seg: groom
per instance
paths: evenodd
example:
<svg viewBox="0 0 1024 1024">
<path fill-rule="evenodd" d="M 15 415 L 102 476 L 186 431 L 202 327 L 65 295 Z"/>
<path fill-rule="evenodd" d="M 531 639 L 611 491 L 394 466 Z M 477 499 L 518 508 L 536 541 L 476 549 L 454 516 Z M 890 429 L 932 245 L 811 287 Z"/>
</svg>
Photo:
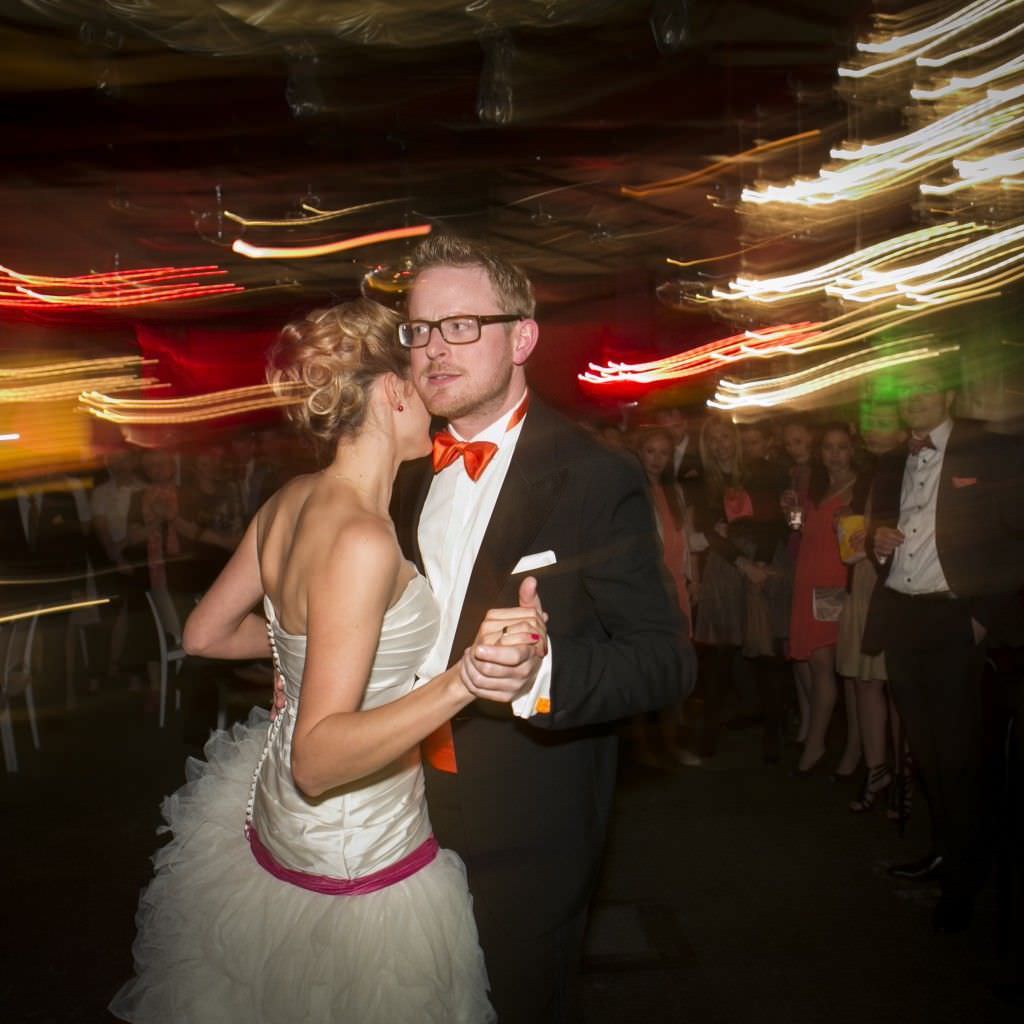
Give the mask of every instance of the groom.
<svg viewBox="0 0 1024 1024">
<path fill-rule="evenodd" d="M 405 552 L 425 572 L 442 609 L 439 637 L 420 672 L 425 678 L 444 670 L 467 649 L 488 609 L 518 606 L 523 579 L 536 576 L 551 630 L 546 653 L 522 647 L 520 664 L 483 663 L 482 670 L 496 676 L 516 674 L 523 684 L 511 706 L 480 699 L 425 744 L 428 805 L 437 839 L 465 860 L 479 932 L 500 1024 L 531 1024 L 568 1019 L 573 978 L 580 957 L 588 903 L 595 888 L 615 780 L 617 720 L 678 702 L 692 689 L 696 667 L 674 599 L 666 592 L 651 510 L 638 464 L 603 448 L 528 392 L 524 367 L 539 340 L 531 285 L 521 270 L 485 249 L 449 235 L 431 235 L 414 253 L 415 277 L 399 339 L 410 348 L 413 380 L 428 409 L 448 425 L 435 439 L 433 457 L 406 465 L 396 484 L 393 511 Z"/>
</svg>

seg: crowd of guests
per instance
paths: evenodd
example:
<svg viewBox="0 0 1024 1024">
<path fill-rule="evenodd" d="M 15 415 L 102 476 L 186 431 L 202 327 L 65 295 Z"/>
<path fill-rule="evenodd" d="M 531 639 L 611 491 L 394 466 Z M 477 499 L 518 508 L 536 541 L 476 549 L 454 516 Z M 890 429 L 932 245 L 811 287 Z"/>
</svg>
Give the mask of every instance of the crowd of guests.
<svg viewBox="0 0 1024 1024">
<path fill-rule="evenodd" d="M 933 843 L 924 856 L 889 869 L 899 878 L 937 878 L 943 887 L 934 922 L 939 931 L 963 930 L 998 844 L 1013 863 L 1024 863 L 1021 764 L 1024 721 L 1024 448 L 1019 439 L 953 416 L 956 389 L 951 367 L 928 361 L 901 376 L 899 384 L 834 418 L 789 415 L 736 424 L 729 417 L 704 410 L 639 406 L 633 422 L 591 426 L 601 441 L 638 457 L 649 485 L 666 565 L 701 659 L 697 695 L 688 705 L 632 726 L 634 755 L 641 764 L 656 765 L 661 757 L 696 766 L 717 758 L 730 696 L 733 726 L 761 722 L 765 762 L 779 763 L 787 739 L 799 749 L 790 771 L 797 780 L 821 774 L 858 783 L 842 797 L 853 814 L 881 807 L 902 823 L 910 811 L 916 784 L 928 809 Z"/>
<path fill-rule="evenodd" d="M 866 556 L 864 511 L 875 457 L 905 441 L 896 403 L 870 402 L 857 410 L 856 422 L 817 420 L 799 415 L 736 425 L 727 417 L 671 407 L 641 410 L 636 425 L 626 430 L 602 428 L 601 440 L 636 454 L 648 479 L 666 564 L 702 659 L 697 719 L 690 721 L 693 751 L 676 741 L 664 743 L 662 753 L 693 766 L 717 756 L 726 708 L 732 699 L 734 721 L 747 724 L 753 703 L 763 726 L 764 760 L 779 762 L 786 738 L 801 747 L 796 773 L 803 778 L 827 767 L 839 777 L 853 777 L 863 759 L 873 780 L 851 804 L 851 810 L 866 811 L 892 782 L 885 736 L 891 712 L 886 698 L 884 659 L 862 654 L 861 643 L 866 608 L 877 574 Z M 842 754 L 834 765 L 826 756 L 826 743 L 840 691 L 844 694 L 846 737 Z M 636 754 L 641 763 L 652 764 L 658 756 L 638 730 Z M 681 737 L 682 712 L 662 734 Z"/>
</svg>

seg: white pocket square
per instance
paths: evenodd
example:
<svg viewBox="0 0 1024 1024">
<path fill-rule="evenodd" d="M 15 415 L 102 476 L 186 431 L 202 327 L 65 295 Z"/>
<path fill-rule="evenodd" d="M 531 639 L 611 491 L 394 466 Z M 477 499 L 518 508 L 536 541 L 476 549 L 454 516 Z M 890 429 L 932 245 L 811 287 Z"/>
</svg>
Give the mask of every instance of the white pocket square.
<svg viewBox="0 0 1024 1024">
<path fill-rule="evenodd" d="M 512 571 L 512 575 L 526 572 L 530 572 L 549 565 L 555 564 L 557 560 L 554 552 L 550 550 L 534 554 L 525 556 L 520 559 Z"/>
</svg>

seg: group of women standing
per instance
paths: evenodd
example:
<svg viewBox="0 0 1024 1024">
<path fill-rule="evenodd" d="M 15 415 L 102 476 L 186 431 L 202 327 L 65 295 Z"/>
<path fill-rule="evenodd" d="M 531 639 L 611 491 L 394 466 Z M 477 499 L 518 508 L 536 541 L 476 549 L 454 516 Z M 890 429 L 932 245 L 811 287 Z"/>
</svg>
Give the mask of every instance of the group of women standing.
<svg viewBox="0 0 1024 1024">
<path fill-rule="evenodd" d="M 723 417 L 708 416 L 698 436 L 703 479 L 684 498 L 673 471 L 674 438 L 658 428 L 640 433 L 635 448 L 649 482 L 666 564 L 702 655 L 701 672 L 703 707 L 699 731 L 699 757 L 713 757 L 718 747 L 723 700 L 742 658 L 757 684 L 764 721 L 763 754 L 768 763 L 781 759 L 787 690 L 794 684 L 801 721 L 795 739 L 802 747 L 794 775 L 804 777 L 829 771 L 837 778 L 854 778 L 863 759 L 865 767 L 862 791 L 848 806 L 855 812 L 869 810 L 896 777 L 887 759 L 887 726 L 896 720 L 886 693 L 884 659 L 861 653 L 864 619 L 877 574 L 864 549 L 873 459 L 904 441 L 895 407 L 871 402 L 862 408 L 860 430 L 839 421 L 816 426 L 797 417 L 781 426 L 784 461 L 771 457 L 771 431 L 761 424 L 739 427 Z M 827 735 L 840 692 L 841 679 L 846 713 L 846 743 L 837 763 L 826 756 Z M 660 726 L 667 745 L 686 761 L 677 733 L 679 716 L 667 712 Z M 698 558 L 690 548 L 706 549 Z"/>
</svg>

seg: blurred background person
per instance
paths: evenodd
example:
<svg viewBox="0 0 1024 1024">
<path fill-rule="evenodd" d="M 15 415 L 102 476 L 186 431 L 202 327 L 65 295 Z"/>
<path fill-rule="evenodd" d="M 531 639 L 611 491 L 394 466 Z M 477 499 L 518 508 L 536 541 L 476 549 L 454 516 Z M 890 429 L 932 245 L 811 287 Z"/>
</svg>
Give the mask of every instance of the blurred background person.
<svg viewBox="0 0 1024 1024">
<path fill-rule="evenodd" d="M 736 543 L 751 554 L 756 567 L 764 573 L 764 579 L 748 577 L 746 589 L 746 619 L 740 677 L 752 679 L 760 705 L 763 734 L 762 753 L 768 763 L 780 761 L 783 734 L 785 682 L 789 674 L 785 653 L 789 624 L 792 581 L 791 563 L 787 551 L 787 531 L 781 508 L 781 496 L 787 484 L 786 470 L 774 456 L 774 430 L 771 420 L 761 420 L 738 427 L 743 457 L 743 481 L 751 502 L 750 516 L 735 523 Z"/>
<path fill-rule="evenodd" d="M 821 464 L 813 470 L 807 498 L 802 509 L 801 538 L 795 567 L 789 642 L 790 658 L 808 663 L 811 676 L 810 712 L 808 730 L 798 763 L 797 774 L 804 777 L 823 764 L 827 746 L 827 735 L 838 693 L 835 670 L 835 649 L 838 638 L 838 618 L 846 585 L 847 570 L 840 558 L 835 529 L 835 521 L 839 510 L 850 504 L 856 480 L 853 437 L 848 425 L 836 422 L 826 425 L 822 431 L 819 449 Z M 856 712 L 851 693 L 848 710 L 847 742 L 836 772 L 842 778 L 855 773 L 860 755 L 860 742 L 856 724 Z"/>
<path fill-rule="evenodd" d="M 803 509 L 808 497 L 815 449 L 815 434 L 809 422 L 802 417 L 793 417 L 784 422 L 782 428 L 782 445 L 787 464 L 788 485 L 782 496 L 782 510 L 790 529 L 788 551 L 791 564 L 795 566 L 800 544 Z M 801 746 L 805 743 L 810 722 L 810 699 L 812 684 L 810 666 L 807 661 L 793 661 L 793 670 L 798 716 L 795 740 Z"/>
<path fill-rule="evenodd" d="M 198 593 L 204 592 L 223 568 L 240 541 L 246 524 L 241 490 L 237 482 L 228 478 L 226 470 L 226 452 L 222 445 L 210 443 L 193 452 L 181 491 L 179 515 L 175 523 L 177 530 L 195 544 L 192 556 L 193 573 L 190 589 Z"/>
<path fill-rule="evenodd" d="M 902 878 L 940 877 L 942 893 L 934 912 L 933 928 L 945 932 L 964 931 L 971 919 L 975 897 L 987 878 L 991 854 L 991 781 L 986 785 L 983 704 L 980 684 L 989 642 L 999 643 L 1019 614 L 1018 594 L 1024 581 L 1024 451 L 1018 440 L 987 433 L 979 424 L 951 417 L 957 387 L 952 368 L 932 358 L 904 369 L 899 412 L 910 433 L 908 444 L 880 458 L 873 485 L 868 549 L 879 565 L 884 584 L 874 590 L 863 640 L 866 652 L 884 652 L 890 685 L 905 726 L 930 813 L 933 846 L 922 859 L 891 867 L 890 873 Z"/>
<path fill-rule="evenodd" d="M 865 769 L 864 779 L 860 795 L 849 803 L 849 809 L 857 814 L 870 810 L 881 795 L 891 790 L 894 774 L 887 755 L 888 740 L 887 731 L 891 731 L 894 758 L 903 759 L 897 716 L 886 683 L 884 654 L 865 654 L 861 648 L 868 606 L 879 577 L 875 564 L 865 556 L 866 518 L 876 459 L 904 443 L 906 436 L 901 424 L 897 404 L 869 401 L 861 407 L 861 436 L 865 450 L 865 464 L 859 476 L 849 506 L 843 509 L 839 523 L 841 556 L 848 567 L 848 596 L 840 615 L 836 657 L 837 672 L 853 690 Z M 909 807 L 910 775 L 906 763 L 897 766 L 902 792 L 895 794 L 904 813 Z"/>
<path fill-rule="evenodd" d="M 671 580 L 689 636 L 692 611 L 691 598 L 694 582 L 688 539 L 692 526 L 692 516 L 686 506 L 683 493 L 676 481 L 673 459 L 674 437 L 667 429 L 653 428 L 641 432 L 636 441 L 636 452 L 644 471 L 655 515 L 655 523 L 661 543 L 665 571 Z M 656 722 L 663 755 L 681 764 L 690 765 L 700 764 L 700 758 L 684 747 L 681 734 L 683 710 L 682 703 L 650 714 L 638 716 L 633 720 L 633 735 L 637 760 L 648 767 L 658 766 L 658 756 L 653 747 L 650 734 L 652 725 Z"/>
<path fill-rule="evenodd" d="M 692 503 L 694 499 L 693 488 L 699 484 L 702 469 L 697 438 L 699 430 L 696 419 L 680 406 L 660 407 L 654 411 L 654 424 L 668 431 L 672 441 L 672 469 L 675 479 L 683 489 L 685 498 Z"/>
</svg>

